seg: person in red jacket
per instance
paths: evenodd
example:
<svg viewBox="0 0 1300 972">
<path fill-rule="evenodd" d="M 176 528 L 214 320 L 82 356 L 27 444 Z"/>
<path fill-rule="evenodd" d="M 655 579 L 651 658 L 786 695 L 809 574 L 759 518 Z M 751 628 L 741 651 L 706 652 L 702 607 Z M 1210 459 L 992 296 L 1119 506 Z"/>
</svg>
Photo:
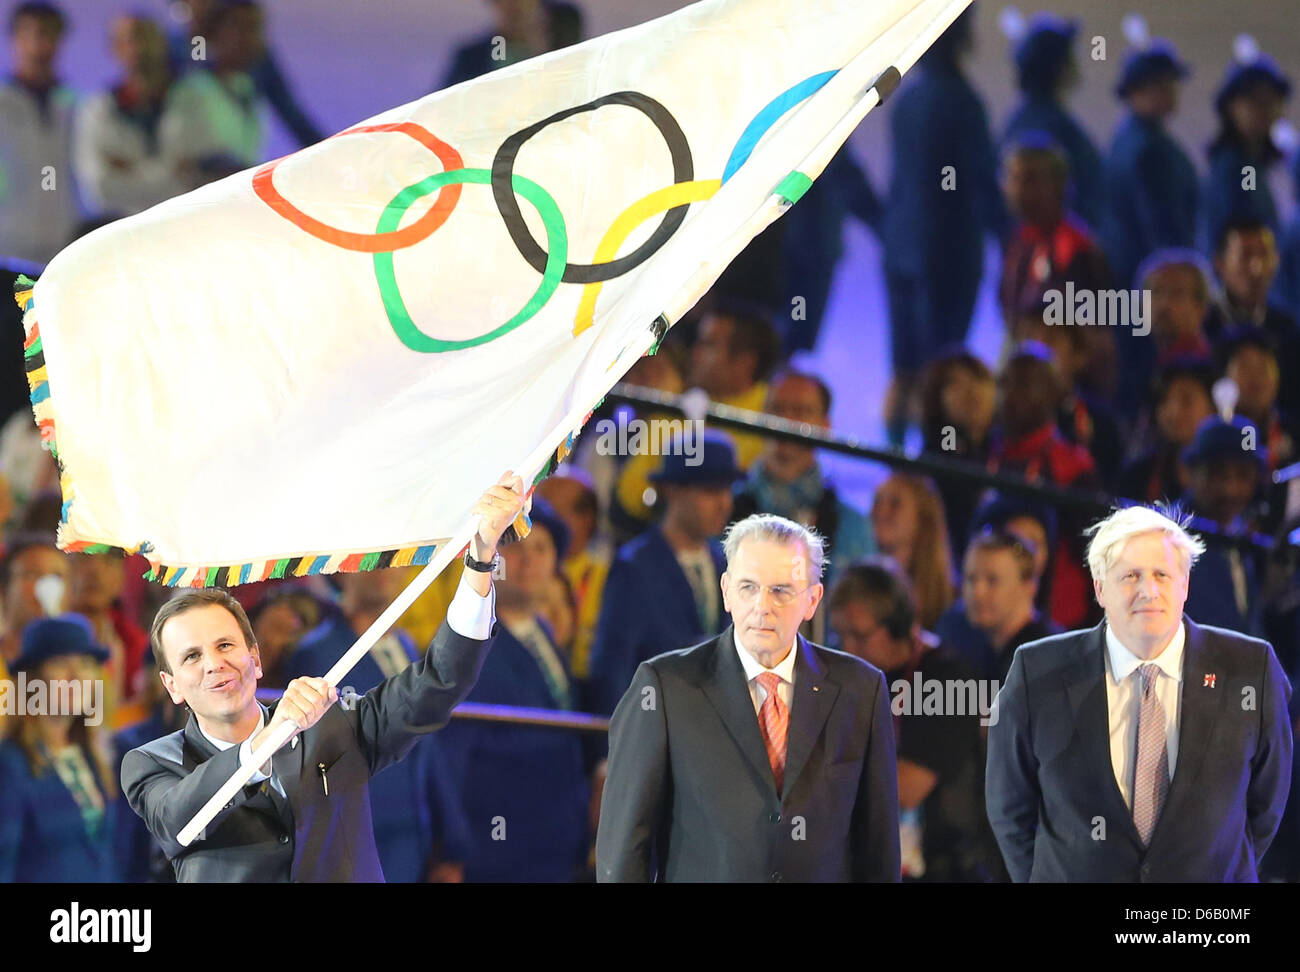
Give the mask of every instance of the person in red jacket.
<svg viewBox="0 0 1300 972">
<path fill-rule="evenodd" d="M 1065 439 L 1057 423 L 1057 411 L 1063 391 L 1049 349 L 1037 342 L 1024 342 L 1008 360 L 998 380 L 999 425 L 988 464 L 990 471 L 1021 474 L 1028 480 L 1064 487 L 1095 489 L 1099 486 L 1094 459 L 1086 449 Z M 1082 566 L 1082 554 L 1076 540 L 1085 524 L 1071 511 L 1063 510 L 1051 584 L 1050 616 L 1067 629 L 1086 620 L 1090 613 L 1089 580 Z"/>
</svg>

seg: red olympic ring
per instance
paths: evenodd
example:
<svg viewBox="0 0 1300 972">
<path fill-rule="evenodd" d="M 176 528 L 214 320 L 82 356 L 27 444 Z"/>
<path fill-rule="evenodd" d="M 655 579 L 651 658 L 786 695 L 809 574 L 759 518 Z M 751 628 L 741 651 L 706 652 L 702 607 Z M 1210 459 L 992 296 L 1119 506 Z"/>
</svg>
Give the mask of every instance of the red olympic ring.
<svg viewBox="0 0 1300 972">
<path fill-rule="evenodd" d="M 252 187 L 257 196 L 276 212 L 312 236 L 345 249 L 370 253 L 391 252 L 411 246 L 427 238 L 442 226 L 459 201 L 463 185 L 458 183 L 447 185 L 441 188 L 431 209 L 407 227 L 384 233 L 360 233 L 341 230 L 316 220 L 300 210 L 283 197 L 273 184 L 273 171 L 287 156 L 263 165 L 253 176 Z M 330 138 L 369 132 L 397 132 L 411 137 L 435 154 L 446 171 L 464 168 L 463 160 L 456 150 L 416 123 L 405 122 L 379 125 L 361 126 L 338 133 Z"/>
</svg>

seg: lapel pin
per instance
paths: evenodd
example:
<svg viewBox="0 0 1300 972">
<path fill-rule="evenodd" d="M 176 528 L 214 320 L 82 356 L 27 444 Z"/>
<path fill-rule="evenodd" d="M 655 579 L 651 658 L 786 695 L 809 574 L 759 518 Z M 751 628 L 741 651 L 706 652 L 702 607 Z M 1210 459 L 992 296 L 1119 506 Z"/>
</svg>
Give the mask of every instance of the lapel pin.
<svg viewBox="0 0 1300 972">
<path fill-rule="evenodd" d="M 1215 688 L 1217 675 L 1215 674 L 1205 674 L 1204 676 L 1203 687 Z"/>
<path fill-rule="evenodd" d="M 820 687 L 816 685 L 815 684 L 812 688 L 813 692 L 818 692 L 820 689 Z"/>
</svg>

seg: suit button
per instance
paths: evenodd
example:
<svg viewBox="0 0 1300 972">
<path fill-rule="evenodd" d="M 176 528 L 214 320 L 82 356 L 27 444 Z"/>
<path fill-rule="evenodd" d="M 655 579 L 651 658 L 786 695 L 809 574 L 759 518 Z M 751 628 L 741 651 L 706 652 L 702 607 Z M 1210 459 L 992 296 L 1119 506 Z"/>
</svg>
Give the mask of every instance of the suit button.
<svg viewBox="0 0 1300 972">
<path fill-rule="evenodd" d="M 780 813 L 775 812 L 770 815 L 770 822 L 773 824 L 779 824 L 782 818 Z"/>
<path fill-rule="evenodd" d="M 286 834 L 281 834 L 278 839 L 278 842 L 283 845 L 289 843 L 289 836 Z"/>
<path fill-rule="evenodd" d="M 770 878 L 771 882 L 775 883 L 779 883 L 783 881 L 783 876 L 779 871 L 775 871 L 771 873 Z"/>
</svg>

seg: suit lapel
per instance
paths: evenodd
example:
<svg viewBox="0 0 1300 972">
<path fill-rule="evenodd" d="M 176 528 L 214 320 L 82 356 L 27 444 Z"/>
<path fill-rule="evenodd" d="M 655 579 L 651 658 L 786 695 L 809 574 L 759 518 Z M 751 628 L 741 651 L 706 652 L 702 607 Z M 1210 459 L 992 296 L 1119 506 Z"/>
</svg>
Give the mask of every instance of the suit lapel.
<svg viewBox="0 0 1300 972">
<path fill-rule="evenodd" d="M 196 718 L 191 712 L 184 728 L 184 739 L 183 760 L 185 768 L 191 771 L 200 764 L 207 761 L 218 752 L 210 743 L 198 728 Z"/>
<path fill-rule="evenodd" d="M 306 746 L 301 734 L 279 750 L 272 758 L 273 775 L 280 783 L 286 794 L 296 792 L 297 782 L 301 774 Z M 289 826 L 293 826 L 293 816 L 287 800 L 274 786 L 268 786 L 267 793 L 280 816 Z M 270 708 L 262 706 L 265 720 L 269 726 L 274 710 L 273 704 Z"/>
<path fill-rule="evenodd" d="M 799 635 L 795 667 L 783 793 L 790 793 L 806 763 L 824 726 L 839 690 L 836 683 L 827 680 L 825 670 L 812 645 Z"/>
<path fill-rule="evenodd" d="M 191 713 L 184 730 L 186 767 L 190 769 L 218 754 L 219 750 L 211 743 L 198 727 L 196 717 Z M 272 758 L 273 772 L 288 793 L 291 789 L 291 781 L 295 781 L 300 775 L 305 747 L 300 738 L 298 745 L 292 749 L 287 745 Z M 253 809 L 274 813 L 287 822 L 292 821 L 292 816 L 286 799 L 267 781 L 266 787 L 247 801 L 246 805 Z M 265 722 L 269 724 L 272 712 L 261 705 Z"/>
<path fill-rule="evenodd" d="M 1223 669 L 1215 667 L 1215 652 L 1207 643 L 1204 630 L 1184 616 L 1185 637 L 1179 721 L 1179 741 L 1176 767 L 1166 802 L 1152 836 L 1153 844 L 1160 831 L 1160 824 L 1164 819 L 1173 817 L 1179 812 L 1180 806 L 1193 796 L 1195 783 L 1228 691 L 1207 687 L 1204 680 L 1207 674 L 1223 674 Z"/>
<path fill-rule="evenodd" d="M 1105 639 L 1105 621 L 1087 633 L 1081 645 L 1074 669 L 1068 676 L 1067 696 L 1073 716 L 1076 735 L 1085 752 L 1086 762 L 1104 800 L 1104 818 L 1121 820 L 1120 828 L 1127 837 L 1141 847 L 1141 841 L 1116 780 L 1110 752 L 1109 712 L 1106 686 Z"/>
<path fill-rule="evenodd" d="M 716 638 L 711 673 L 702 686 L 706 696 L 717 711 L 733 740 L 760 779 L 764 780 L 771 791 L 775 793 L 775 783 L 745 675 L 734 641 L 734 629 L 730 625 Z"/>
</svg>

